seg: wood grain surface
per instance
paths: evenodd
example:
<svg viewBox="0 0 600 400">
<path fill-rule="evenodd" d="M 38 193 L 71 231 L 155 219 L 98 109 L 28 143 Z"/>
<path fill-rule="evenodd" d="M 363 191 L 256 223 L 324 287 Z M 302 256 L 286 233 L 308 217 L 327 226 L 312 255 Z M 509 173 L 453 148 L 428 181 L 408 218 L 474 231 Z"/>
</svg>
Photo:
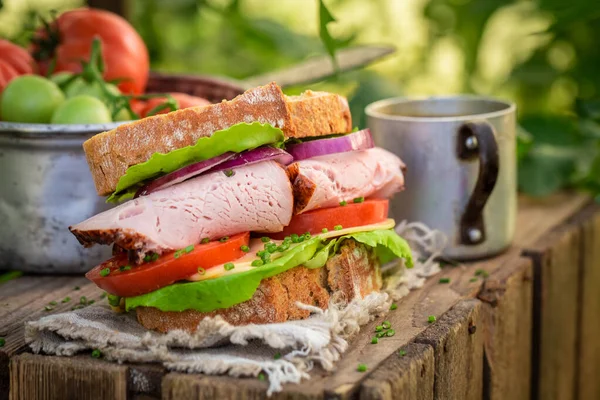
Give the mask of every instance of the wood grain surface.
<svg viewBox="0 0 600 400">
<path fill-rule="evenodd" d="M 503 254 L 490 260 L 444 268 L 441 274 L 428 280 L 422 288 L 412 292 L 398 303 L 397 309 L 365 326 L 351 342 L 350 348 L 331 373 L 315 367 L 311 379 L 296 385 L 286 385 L 281 393 L 274 394 L 271 399 L 432 399 L 475 398 L 516 400 L 534 397 L 551 399 L 566 398 L 581 399 L 598 398 L 598 375 L 600 366 L 598 340 L 600 328 L 595 316 L 600 312 L 599 285 L 600 215 L 595 208 L 581 209 L 590 202 L 587 197 L 562 194 L 541 202 L 521 198 L 514 245 Z M 28 350 L 23 341 L 23 322 L 54 312 L 68 310 L 82 296 L 99 299 L 101 291 L 81 277 L 23 277 L 0 287 L 0 336 L 6 337 L 6 346 L 0 349 L 0 400 L 8 397 L 9 358 L 11 398 L 68 398 L 261 399 L 266 397 L 267 383 L 254 378 L 211 377 L 167 372 L 156 365 L 118 365 L 92 359 L 86 354 L 72 358 L 66 358 L 21 354 Z M 389 320 L 396 332 L 395 336 L 383 339 L 376 345 L 371 344 L 374 328 L 384 320 Z M 571 366 L 573 372 L 561 374 L 552 369 L 563 364 Z M 92 390 L 99 379 L 112 381 L 102 389 Z M 43 307 L 53 300 L 59 302 L 55 309 L 46 312 Z M 368 365 L 367 372 L 357 372 L 359 362 Z M 59 303 L 66 295 L 72 297 L 71 304 Z M 427 323 L 430 315 L 438 317 L 434 324 Z M 441 277 L 449 278 L 449 284 L 438 283 Z"/>
</svg>

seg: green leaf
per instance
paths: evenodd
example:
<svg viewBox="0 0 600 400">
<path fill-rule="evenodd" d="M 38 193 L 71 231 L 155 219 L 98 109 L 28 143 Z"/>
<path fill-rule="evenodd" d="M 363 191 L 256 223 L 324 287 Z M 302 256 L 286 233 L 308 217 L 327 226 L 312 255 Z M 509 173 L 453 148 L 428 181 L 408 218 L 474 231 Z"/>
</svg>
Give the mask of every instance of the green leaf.
<svg viewBox="0 0 600 400">
<path fill-rule="evenodd" d="M 520 191 L 533 196 L 546 196 L 568 185 L 572 176 L 576 169 L 576 162 L 580 152 L 575 148 L 563 148 L 547 145 L 542 145 L 534 147 L 530 152 L 519 164 L 519 173 L 518 178 Z"/>
<path fill-rule="evenodd" d="M 332 22 L 336 22 L 336 20 L 328 9 L 324 3 L 324 0 L 319 0 L 319 35 L 322 42 L 330 56 L 336 72 L 340 70 L 335 57 L 336 50 L 348 45 L 352 38 L 343 41 L 339 41 L 332 37 L 330 33 L 327 25 Z"/>
<path fill-rule="evenodd" d="M 405 259 L 406 267 L 411 268 L 413 265 L 412 253 L 407 242 L 392 229 L 388 230 L 380 230 L 354 233 L 341 237 L 335 247 L 336 253 L 338 248 L 345 239 L 351 238 L 359 242 L 374 248 L 379 260 L 382 265 L 397 258 L 401 258 Z"/>
<path fill-rule="evenodd" d="M 250 150 L 265 145 L 272 145 L 279 147 L 283 144 L 284 136 L 281 130 L 270 125 L 255 122 L 250 124 L 244 123 L 237 124 L 226 129 L 214 132 L 211 136 L 201 138 L 193 145 L 174 150 L 166 154 L 160 153 L 154 153 L 148 161 L 133 166 L 127 169 L 126 173 L 120 178 L 115 191 L 107 200 L 107 202 L 114 202 L 132 197 L 145 181 L 177 170 L 187 165 L 212 158 L 231 151 L 238 153 L 246 150 Z"/>
</svg>

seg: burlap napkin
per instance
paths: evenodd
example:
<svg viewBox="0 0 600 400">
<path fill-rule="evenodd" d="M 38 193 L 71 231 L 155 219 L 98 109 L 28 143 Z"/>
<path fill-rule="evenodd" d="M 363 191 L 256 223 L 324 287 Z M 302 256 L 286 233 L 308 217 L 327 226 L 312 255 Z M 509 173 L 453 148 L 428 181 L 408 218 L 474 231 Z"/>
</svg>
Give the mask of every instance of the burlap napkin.
<svg viewBox="0 0 600 400">
<path fill-rule="evenodd" d="M 261 371 L 269 377 L 269 394 L 281 390 L 282 384 L 299 382 L 304 378 L 309 379 L 308 372 L 316 362 L 326 370 L 331 370 L 348 346 L 348 339 L 357 333 L 362 325 L 388 310 L 392 300 L 398 300 L 410 291 L 423 285 L 425 278 L 439 272 L 439 265 L 432 261 L 445 244 L 443 236 L 418 223 L 408 224 L 402 223 L 395 229 L 410 243 L 416 263 L 413 269 L 399 268 L 400 273 L 392 273 L 385 281 L 385 291 L 371 294 L 362 299 L 356 299 L 343 307 L 333 298 L 326 312 L 316 307 L 300 304 L 296 305 L 312 312 L 311 317 L 305 320 L 261 325 L 233 326 L 219 317 L 203 320 L 194 334 L 178 331 L 162 334 L 146 330 L 136 321 L 135 313 L 115 314 L 106 306 L 95 306 L 65 313 L 51 315 L 26 324 L 25 339 L 34 352 L 65 356 L 70 356 L 82 351 L 98 349 L 106 359 L 121 362 L 160 362 L 171 370 L 209 374 L 228 374 L 234 376 L 257 376 Z"/>
</svg>

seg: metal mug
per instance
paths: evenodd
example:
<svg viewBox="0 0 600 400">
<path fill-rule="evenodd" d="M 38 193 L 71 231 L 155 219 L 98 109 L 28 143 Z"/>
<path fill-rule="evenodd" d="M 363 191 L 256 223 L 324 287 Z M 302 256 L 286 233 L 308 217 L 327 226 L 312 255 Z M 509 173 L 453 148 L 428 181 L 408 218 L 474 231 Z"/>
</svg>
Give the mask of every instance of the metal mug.
<svg viewBox="0 0 600 400">
<path fill-rule="evenodd" d="M 68 226 L 82 221 L 110 207 L 97 195 L 82 147 L 83 142 L 96 133 L 115 128 L 120 123 L 91 125 L 64 125 L 30 124 L 0 122 L 0 269 L 13 269 L 38 273 L 84 273 L 96 264 L 110 257 L 111 249 L 105 246 L 97 246 L 86 250 L 68 230 Z"/>
<path fill-rule="evenodd" d="M 366 111 L 368 122 L 376 144 L 398 155 L 408 165 L 405 175 L 406 189 L 393 199 L 390 207 L 392 216 L 397 220 L 419 221 L 444 233 L 450 239 L 443 255 L 451 259 L 464 260 L 483 258 L 500 253 L 510 245 L 514 234 L 517 204 L 516 155 L 516 108 L 515 104 L 481 96 L 459 95 L 458 96 L 417 98 L 395 98 L 378 101 L 367 106 Z"/>
</svg>

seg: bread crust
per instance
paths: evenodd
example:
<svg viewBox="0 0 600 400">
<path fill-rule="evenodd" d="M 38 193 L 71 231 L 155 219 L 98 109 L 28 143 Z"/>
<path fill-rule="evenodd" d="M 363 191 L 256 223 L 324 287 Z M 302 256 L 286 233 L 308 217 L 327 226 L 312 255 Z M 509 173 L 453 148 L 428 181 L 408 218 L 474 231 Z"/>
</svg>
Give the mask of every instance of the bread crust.
<svg viewBox="0 0 600 400">
<path fill-rule="evenodd" d="M 241 122 L 255 122 L 268 123 L 282 130 L 287 138 L 325 135 L 332 133 L 345 133 L 351 131 L 351 119 L 347 101 L 342 96 L 323 92 L 308 92 L 300 96 L 286 97 L 276 83 L 270 84 L 248 90 L 232 100 L 206 106 L 193 107 L 154 116 L 120 126 L 113 130 L 98 134 L 84 142 L 83 146 L 98 195 L 107 195 L 114 192 L 119 179 L 129 167 L 146 161 L 155 153 L 167 153 L 173 150 L 194 144 L 199 138 L 211 136 L 213 132 L 224 129 Z"/>
<path fill-rule="evenodd" d="M 326 309 L 332 296 L 339 300 L 347 302 L 357 297 L 363 297 L 370 293 L 381 289 L 381 275 L 378 263 L 372 249 L 349 238 L 340 247 L 338 253 L 331 257 L 323 268 L 311 269 L 302 266 L 296 267 L 276 276 L 263 280 L 253 297 L 247 301 L 226 309 L 220 309 L 206 314 L 192 309 L 179 312 L 164 312 L 152 307 L 136 307 L 137 319 L 146 328 L 165 333 L 169 331 L 179 329 L 193 332 L 202 319 L 218 315 L 233 325 L 259 324 L 283 322 L 290 320 L 304 319 L 311 315 L 309 311 L 297 307 L 296 302 L 313 305 L 322 309 Z"/>
</svg>

